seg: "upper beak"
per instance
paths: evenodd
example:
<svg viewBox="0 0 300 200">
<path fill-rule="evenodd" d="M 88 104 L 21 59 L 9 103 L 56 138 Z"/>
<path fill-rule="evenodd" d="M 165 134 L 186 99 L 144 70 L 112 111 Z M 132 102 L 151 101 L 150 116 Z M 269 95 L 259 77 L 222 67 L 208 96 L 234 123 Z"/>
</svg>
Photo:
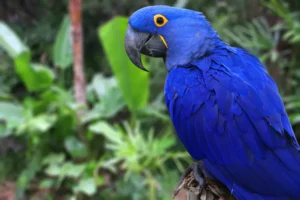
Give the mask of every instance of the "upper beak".
<svg viewBox="0 0 300 200">
<path fill-rule="evenodd" d="M 165 57 L 166 55 L 167 48 L 165 44 L 161 39 L 159 35 L 153 35 L 148 33 L 140 32 L 135 31 L 129 24 L 128 27 L 125 38 L 125 46 L 126 52 L 132 62 L 138 67 L 143 70 L 148 71 L 144 67 L 141 60 L 141 53 L 145 55 L 151 56 L 154 57 Z"/>
</svg>

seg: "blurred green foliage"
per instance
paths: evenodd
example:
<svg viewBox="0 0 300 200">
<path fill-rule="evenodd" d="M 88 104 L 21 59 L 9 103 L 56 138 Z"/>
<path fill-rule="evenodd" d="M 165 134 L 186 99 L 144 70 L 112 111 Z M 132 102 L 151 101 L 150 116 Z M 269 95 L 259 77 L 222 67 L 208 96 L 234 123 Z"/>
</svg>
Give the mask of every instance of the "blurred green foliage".
<svg viewBox="0 0 300 200">
<path fill-rule="evenodd" d="M 87 80 L 87 90 L 88 108 L 82 117 L 77 117 L 76 112 L 82 108 L 76 104 L 73 96 L 72 75 L 72 47 L 70 35 L 70 20 L 67 14 L 67 1 L 23 0 L 13 3 L 8 0 L 3 0 L 0 6 L 0 99 L 0 182 L 11 181 L 16 183 L 16 198 L 42 199 L 169 199 L 181 173 L 192 161 L 176 137 L 163 102 L 163 88 L 166 71 L 161 60 L 144 58 L 151 73 L 141 72 L 133 66 L 126 56 L 123 43 L 127 22 L 127 16 L 140 7 L 155 4 L 168 4 L 203 11 L 224 40 L 234 46 L 239 46 L 247 49 L 259 57 L 277 82 L 296 134 L 300 137 L 300 58 L 297 54 L 300 50 L 300 5 L 297 0 L 287 3 L 282 0 L 230 0 L 226 1 L 192 0 L 179 0 L 175 2 L 170 0 L 140 1 L 133 2 L 128 0 L 94 0 L 84 1 L 83 8 L 84 24 L 85 69 Z"/>
<path fill-rule="evenodd" d="M 129 108 L 134 111 L 143 108 L 148 103 L 149 91 L 149 74 L 142 71 L 135 67 L 133 63 L 129 59 L 126 53 L 123 48 L 111 48 L 120 46 L 124 47 L 124 36 L 126 32 L 128 19 L 124 17 L 117 17 L 112 20 L 108 22 L 99 29 L 99 36 L 102 43 L 108 60 L 112 68 L 114 74 L 117 79 L 120 88 Z M 139 90 L 135 87 L 138 86 L 143 89 Z"/>
</svg>

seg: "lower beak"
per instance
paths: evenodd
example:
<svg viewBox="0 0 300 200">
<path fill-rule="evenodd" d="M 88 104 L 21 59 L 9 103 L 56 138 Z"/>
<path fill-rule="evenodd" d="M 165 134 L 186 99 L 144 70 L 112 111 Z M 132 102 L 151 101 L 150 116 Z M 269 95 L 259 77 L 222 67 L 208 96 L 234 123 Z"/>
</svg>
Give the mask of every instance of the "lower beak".
<svg viewBox="0 0 300 200">
<path fill-rule="evenodd" d="M 161 39 L 159 35 L 155 35 L 147 33 L 135 31 L 129 24 L 128 27 L 125 38 L 125 46 L 126 52 L 130 59 L 133 63 L 134 64 L 141 69 L 147 71 L 144 67 L 141 60 L 141 53 L 148 56 L 155 57 L 165 57 L 166 55 L 167 48 L 165 44 Z"/>
</svg>

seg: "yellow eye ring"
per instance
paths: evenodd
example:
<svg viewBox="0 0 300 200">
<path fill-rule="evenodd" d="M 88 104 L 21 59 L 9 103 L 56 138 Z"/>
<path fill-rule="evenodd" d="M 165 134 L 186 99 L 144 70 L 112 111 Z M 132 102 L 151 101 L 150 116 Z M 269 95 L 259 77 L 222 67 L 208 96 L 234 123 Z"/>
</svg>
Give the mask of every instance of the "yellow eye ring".
<svg viewBox="0 0 300 200">
<path fill-rule="evenodd" d="M 158 14 L 154 16 L 154 22 L 157 27 L 161 27 L 165 25 L 168 21 L 166 17 L 160 14 Z"/>
</svg>

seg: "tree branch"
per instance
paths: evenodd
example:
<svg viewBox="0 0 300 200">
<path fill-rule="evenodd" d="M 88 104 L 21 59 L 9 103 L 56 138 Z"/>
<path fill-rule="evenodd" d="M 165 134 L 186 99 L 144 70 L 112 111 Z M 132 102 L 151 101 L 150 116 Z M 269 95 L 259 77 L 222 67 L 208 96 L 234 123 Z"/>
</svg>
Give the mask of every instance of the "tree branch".
<svg viewBox="0 0 300 200">
<path fill-rule="evenodd" d="M 74 63 L 73 69 L 74 73 L 74 77 L 73 82 L 74 86 L 76 103 L 80 105 L 85 105 L 87 104 L 86 99 L 86 85 L 84 72 L 83 59 L 83 43 L 82 22 L 82 17 L 81 10 L 82 0 L 70 0 L 69 3 L 69 11 L 71 19 L 72 25 L 72 32 Z"/>
<path fill-rule="evenodd" d="M 196 164 L 198 168 L 195 173 L 195 167 L 194 169 L 190 168 L 184 175 L 181 180 L 174 192 L 173 196 L 174 200 L 235 200 L 235 199 L 231 194 L 227 187 L 217 180 L 210 177 L 207 177 L 205 171 L 202 166 L 201 161 L 200 164 Z M 185 190 L 186 194 L 186 198 L 184 199 L 177 197 L 177 195 L 181 190 Z M 196 182 L 195 175 L 199 178 L 200 177 L 204 180 L 204 184 L 200 185 L 197 180 Z"/>
</svg>

